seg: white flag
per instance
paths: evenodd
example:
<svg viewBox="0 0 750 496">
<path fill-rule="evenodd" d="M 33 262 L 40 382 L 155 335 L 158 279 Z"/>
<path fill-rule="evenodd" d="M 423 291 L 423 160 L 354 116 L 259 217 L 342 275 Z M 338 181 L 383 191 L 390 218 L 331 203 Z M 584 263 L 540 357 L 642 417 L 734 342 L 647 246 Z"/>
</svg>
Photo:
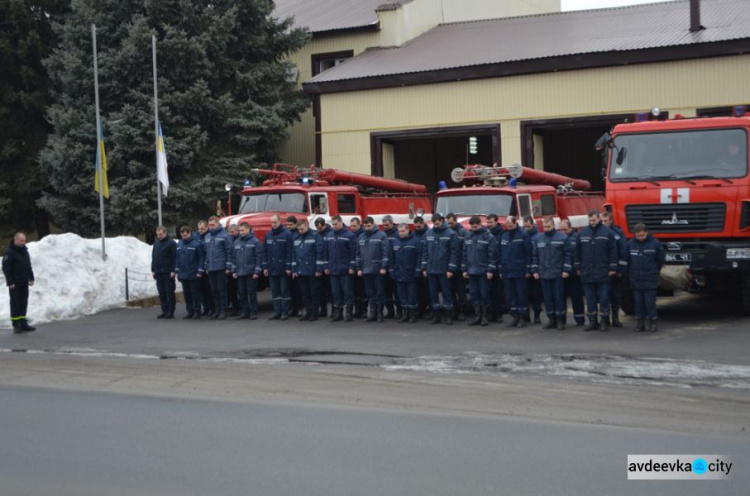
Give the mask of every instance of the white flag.
<svg viewBox="0 0 750 496">
<path fill-rule="evenodd" d="M 161 124 L 159 123 L 158 149 L 157 152 L 157 167 L 158 179 L 163 187 L 164 196 L 167 196 L 169 186 L 168 169 L 167 160 L 163 140 Z"/>
</svg>

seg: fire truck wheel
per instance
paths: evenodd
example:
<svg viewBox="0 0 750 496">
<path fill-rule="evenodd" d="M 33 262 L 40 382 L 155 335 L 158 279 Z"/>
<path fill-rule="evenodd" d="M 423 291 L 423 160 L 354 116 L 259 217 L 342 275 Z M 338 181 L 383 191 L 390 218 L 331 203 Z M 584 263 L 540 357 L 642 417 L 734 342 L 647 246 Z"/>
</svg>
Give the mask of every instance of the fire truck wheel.
<svg viewBox="0 0 750 496">
<path fill-rule="evenodd" d="M 625 275 L 620 286 L 620 302 L 621 310 L 627 315 L 631 316 L 635 314 L 635 304 L 632 290 L 629 283 L 629 278 Z"/>
</svg>

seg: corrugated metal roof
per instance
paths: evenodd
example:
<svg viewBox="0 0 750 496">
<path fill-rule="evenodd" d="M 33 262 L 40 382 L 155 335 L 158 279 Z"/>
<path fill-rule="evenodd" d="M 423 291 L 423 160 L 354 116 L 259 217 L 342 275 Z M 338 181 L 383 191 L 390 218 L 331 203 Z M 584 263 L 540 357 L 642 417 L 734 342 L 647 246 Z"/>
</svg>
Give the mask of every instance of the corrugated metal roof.
<svg viewBox="0 0 750 496">
<path fill-rule="evenodd" d="M 276 0 L 276 7 L 272 16 L 281 19 L 294 16 L 296 27 L 307 27 L 312 33 L 367 27 L 377 25 L 378 21 L 376 10 L 382 4 L 386 3 L 386 0 Z"/>
<path fill-rule="evenodd" d="M 446 24 L 441 25 L 399 48 L 370 50 L 311 79 L 307 83 L 321 83 L 487 65 L 581 54 L 602 53 L 709 43 L 750 38 L 750 0 L 701 0 L 701 24 L 707 28 L 696 33 L 690 33 L 690 0 L 680 1 L 625 7 L 560 13 Z"/>
</svg>

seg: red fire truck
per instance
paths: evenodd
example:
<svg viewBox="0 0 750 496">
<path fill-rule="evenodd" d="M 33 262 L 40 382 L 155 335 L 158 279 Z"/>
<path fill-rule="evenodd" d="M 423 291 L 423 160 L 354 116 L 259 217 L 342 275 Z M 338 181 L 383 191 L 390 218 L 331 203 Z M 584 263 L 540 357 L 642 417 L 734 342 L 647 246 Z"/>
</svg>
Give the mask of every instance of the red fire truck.
<svg viewBox="0 0 750 496">
<path fill-rule="evenodd" d="M 249 223 L 258 237 L 262 238 L 270 228 L 270 216 L 279 214 L 283 220 L 290 215 L 308 219 L 311 225 L 318 218 L 324 218 L 328 224 L 334 215 L 340 215 L 347 226 L 351 218 L 372 216 L 379 225 L 384 215 L 391 215 L 396 223 L 413 223 L 413 218 L 431 211 L 430 198 L 424 185 L 414 184 L 399 180 L 341 171 L 334 169 L 305 168 L 284 164 L 276 164 L 270 169 L 257 169 L 252 172 L 269 177 L 258 187 L 246 186 L 243 190 L 239 213 L 222 219 L 221 223 L 226 227 L 232 224 Z"/>
<path fill-rule="evenodd" d="M 617 125 L 597 142 L 606 155 L 606 207 L 612 211 L 614 220 L 630 239 L 635 224 L 642 223 L 663 243 L 667 254 L 667 265 L 662 272 L 661 285 L 663 290 L 732 290 L 741 295 L 744 308 L 750 312 L 750 179 L 748 175 L 748 137 L 750 129 L 750 116 L 744 107 L 736 107 L 732 117 L 683 118 L 679 115 L 670 120 L 661 120 L 659 109 L 653 109 L 650 115 L 640 114 L 636 122 Z M 632 310 L 623 301 L 623 308 L 627 313 Z"/>
<path fill-rule="evenodd" d="M 504 167 L 477 165 L 468 165 L 463 168 L 457 168 L 452 171 L 451 177 L 455 183 L 464 183 L 466 187 L 446 189 L 437 192 L 435 196 L 435 211 L 443 214 L 456 213 L 459 222 L 468 227 L 469 216 L 478 215 L 483 218 L 490 213 L 496 213 L 502 223 L 509 214 L 515 216 L 520 220 L 529 214 L 541 225 L 542 220 L 547 217 L 555 219 L 556 223 L 563 219 L 569 219 L 574 227 L 581 227 L 587 224 L 587 213 L 593 209 L 601 209 L 604 203 L 604 196 L 600 193 L 586 192 L 591 186 L 589 182 L 516 165 Z"/>
</svg>

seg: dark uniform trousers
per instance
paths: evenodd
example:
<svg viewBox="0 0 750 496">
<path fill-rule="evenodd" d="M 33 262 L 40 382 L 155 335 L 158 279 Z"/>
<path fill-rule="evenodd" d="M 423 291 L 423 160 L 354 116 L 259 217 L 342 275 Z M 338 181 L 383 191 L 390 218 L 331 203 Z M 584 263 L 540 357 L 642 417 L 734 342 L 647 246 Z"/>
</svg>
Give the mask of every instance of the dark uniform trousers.
<svg viewBox="0 0 750 496">
<path fill-rule="evenodd" d="M 10 306 L 11 320 L 15 322 L 26 319 L 27 308 L 28 306 L 29 288 L 28 284 L 20 284 L 16 283 L 14 289 L 9 289 L 10 301 Z"/>
<path fill-rule="evenodd" d="M 175 286 L 176 288 L 175 280 L 171 278 L 169 273 L 158 273 L 154 276 L 156 281 L 157 289 L 159 296 L 162 314 L 174 314 L 176 304 L 175 297 Z"/>
<path fill-rule="evenodd" d="M 571 276 L 565 280 L 566 295 L 570 298 L 574 317 L 575 320 L 578 325 L 583 325 L 585 322 L 584 294 L 582 282 L 579 276 L 571 274 Z"/>
<path fill-rule="evenodd" d="M 191 280 L 183 280 L 182 283 L 187 312 L 191 315 L 200 315 L 201 311 L 201 280 L 203 277 Z"/>
<path fill-rule="evenodd" d="M 303 302 L 307 316 L 312 316 L 317 314 L 319 305 L 324 304 L 327 298 L 326 293 L 322 292 L 321 277 L 301 275 L 297 277 L 301 292 Z"/>
</svg>

